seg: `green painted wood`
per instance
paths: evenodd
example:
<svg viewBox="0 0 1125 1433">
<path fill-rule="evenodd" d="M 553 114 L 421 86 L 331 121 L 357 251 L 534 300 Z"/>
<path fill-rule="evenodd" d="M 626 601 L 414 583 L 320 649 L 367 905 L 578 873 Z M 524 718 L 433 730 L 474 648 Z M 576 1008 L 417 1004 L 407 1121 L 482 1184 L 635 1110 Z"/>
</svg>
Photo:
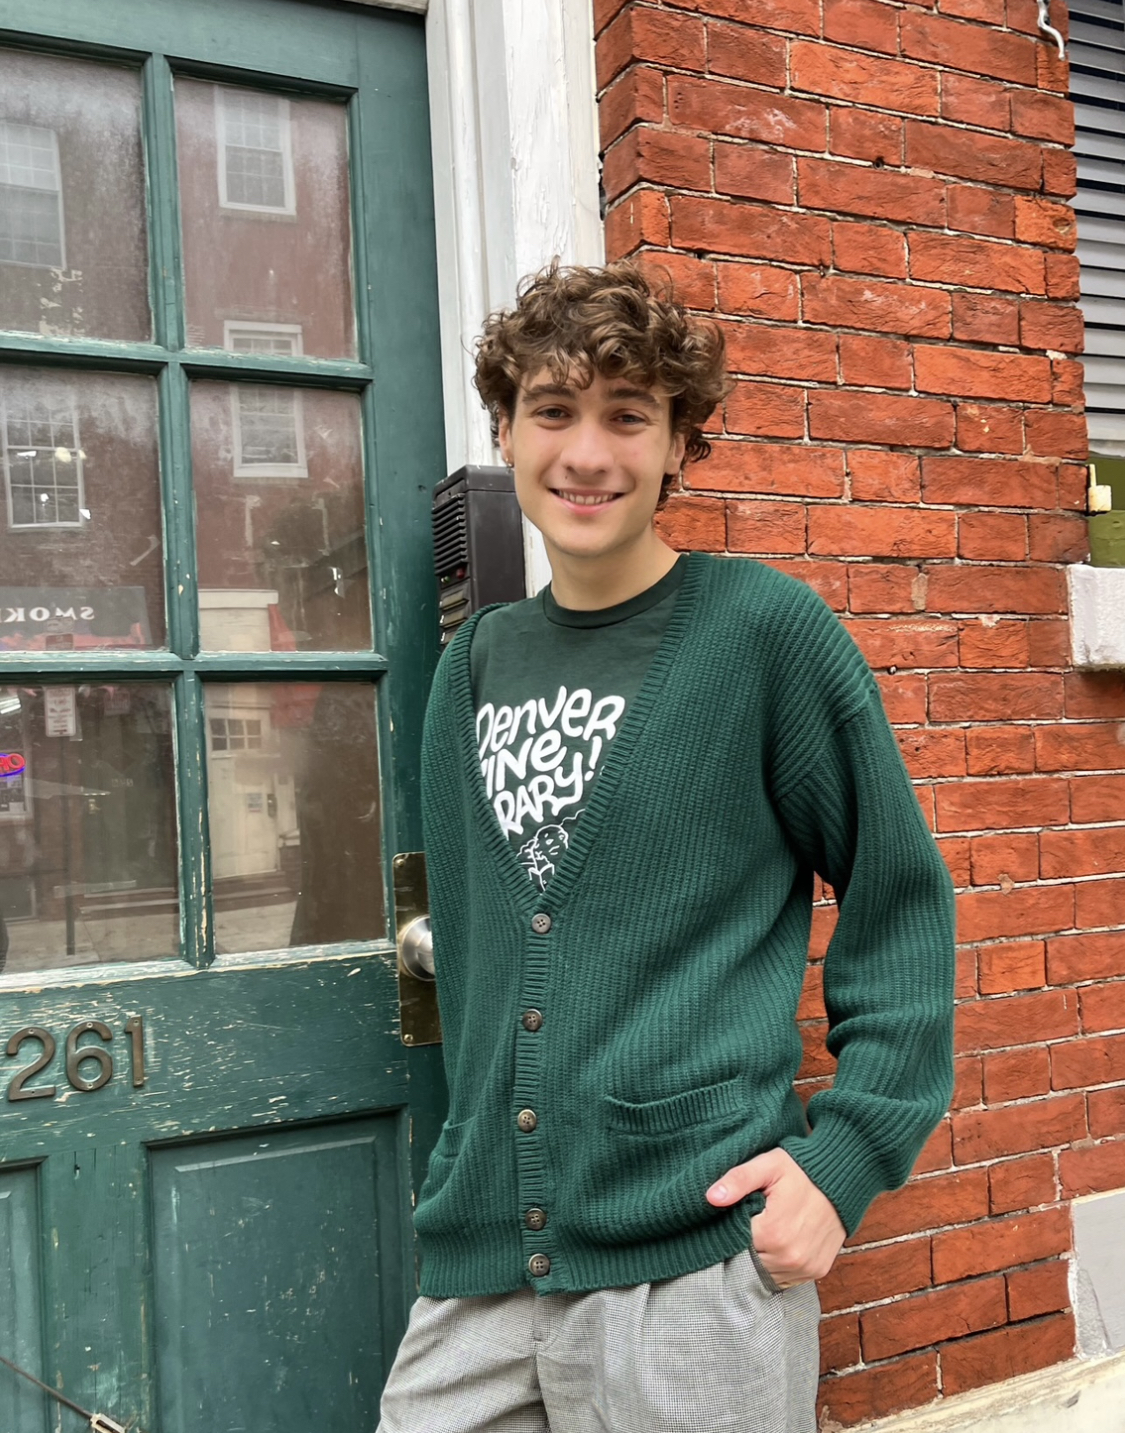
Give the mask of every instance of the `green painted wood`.
<svg viewBox="0 0 1125 1433">
<path fill-rule="evenodd" d="M 361 392 L 374 376 L 368 365 L 354 360 L 243 354 L 219 349 L 184 349 L 181 362 L 189 376 L 285 380 L 303 387 Z M 159 373 L 170 359 L 164 346 L 93 339 L 42 337 L 26 333 L 5 333 L 0 362 L 34 362 L 39 365 L 149 374 Z M 179 340 L 169 337 L 169 346 L 175 348 Z"/>
<path fill-rule="evenodd" d="M 419 17 L 279 0 L 0 0 L 0 40 L 142 64 L 155 341 L 136 345 L 0 334 L 0 361 L 153 373 L 158 377 L 169 649 L 165 652 L 0 654 L 0 681 L 167 680 L 174 685 L 183 959 L 43 973 L 32 989 L 0 976 L 0 1052 L 16 1029 L 38 1024 L 57 1038 L 55 1059 L 32 1084 L 55 1087 L 54 1098 L 7 1102 L 10 1080 L 40 1049 L 34 1040 L 0 1063 L 0 1197 L 15 1179 L 39 1225 L 22 1227 L 40 1295 L 41 1371 L 81 1403 L 157 1433 L 193 1426 L 167 1381 L 168 1358 L 179 1359 L 179 1394 L 260 1366 L 262 1353 L 285 1344 L 285 1320 L 248 1325 L 242 1346 L 206 1341 L 211 1307 L 167 1215 L 171 1175 L 200 1154 L 227 1171 L 215 1223 L 238 1241 L 239 1178 L 260 1179 L 262 1168 L 233 1164 L 231 1150 L 271 1144 L 282 1205 L 306 1211 L 307 1241 L 273 1240 L 269 1277 L 283 1282 L 288 1260 L 329 1268 L 331 1224 L 308 1213 L 317 1164 L 296 1156 L 310 1141 L 325 1154 L 343 1224 L 357 1232 L 346 1266 L 378 1272 L 377 1334 L 368 1327 L 343 1362 L 367 1359 L 356 1406 L 347 1406 L 339 1426 L 366 1426 L 373 1386 L 393 1355 L 414 1290 L 410 1208 L 446 1106 L 439 1050 L 406 1051 L 398 1038 L 394 949 L 383 941 L 213 959 L 202 696 L 207 679 L 322 681 L 367 675 L 377 682 L 380 766 L 384 792 L 384 889 L 395 850 L 419 848 L 418 754 L 425 697 L 438 649 L 429 518 L 430 491 L 444 467 L 424 34 Z M 353 362 L 185 351 L 172 80 L 176 72 L 266 84 L 291 92 L 349 97 L 359 361 Z M 189 387 L 197 376 L 334 387 L 361 394 L 375 652 L 199 654 L 190 466 Z M 109 1027 L 113 1078 L 92 1092 L 75 1088 L 66 1073 L 65 1034 L 88 1019 Z M 304 1347 L 284 1372 L 287 1409 L 324 1399 L 322 1384 L 297 1387 L 309 1364 Z M 225 1274 L 230 1292 L 251 1288 L 260 1248 L 248 1234 Z M 145 1083 L 134 1087 L 126 1021 L 145 1020 Z M 186 1325 L 204 1342 L 182 1342 L 158 1364 L 157 1338 Z M 31 1413 L 2 1433 L 43 1433 L 47 1413 L 32 1393 Z M 254 1403 L 249 1426 L 295 1430 Z M 224 1396 L 208 1414 L 207 1428 L 235 1430 L 223 1419 Z M 79 1082 L 99 1069 L 90 1056 L 77 1067 Z"/>
<path fill-rule="evenodd" d="M 183 366 L 190 376 L 237 379 L 249 376 L 256 380 L 266 377 L 287 381 L 303 387 L 362 392 L 374 375 L 367 364 L 349 360 L 308 357 L 269 356 L 234 353 L 219 349 L 195 349 L 184 352 Z"/>
<path fill-rule="evenodd" d="M 379 1395 L 388 1370 L 386 1324 L 399 1322 L 392 1294 L 402 1277 L 384 1209 L 401 1185 L 395 1115 L 201 1143 L 152 1151 L 153 1245 L 159 1402 L 164 1433 L 268 1428 L 275 1433 L 303 1433 L 312 1426 L 372 1430 L 378 1422 Z"/>
<path fill-rule="evenodd" d="M 159 1310 L 151 1273 L 149 1149 L 159 1147 L 178 1152 L 184 1143 L 217 1134 L 272 1131 L 315 1123 L 328 1138 L 352 1130 L 352 1117 L 382 1109 L 403 1123 L 413 1094 L 408 1067 L 414 1056 L 397 1039 L 392 950 L 342 958 L 260 961 L 244 969 L 204 970 L 176 977 L 106 982 L 78 978 L 66 989 L 8 994 L 3 1003 L 0 1046 L 23 1025 L 41 1025 L 54 1035 L 58 1053 L 30 1087 L 56 1089 L 55 1098 L 3 1105 L 3 1156 L 38 1162 L 44 1237 L 40 1244 L 48 1343 L 44 1368 L 79 1401 L 164 1433 L 153 1392 L 156 1358 L 153 1333 Z M 387 1283 L 385 1343 L 392 1348 L 401 1331 L 413 1281 L 401 1275 L 409 1248 L 410 1182 L 399 1177 L 393 1190 L 379 1186 L 379 1256 Z M 67 1030 L 87 1019 L 100 1019 L 112 1032 L 113 1078 L 89 1094 L 76 1092 L 66 1082 L 64 1047 Z M 138 1014 L 144 1018 L 146 1083 L 135 1090 L 126 1022 Z M 29 1044 L 16 1059 L 0 1060 L 0 1101 L 15 1071 L 31 1062 L 40 1046 Z M 400 1143 L 395 1170 L 405 1170 L 411 1150 Z"/>
<path fill-rule="evenodd" d="M 0 653 L 0 682 L 32 680 L 54 683 L 113 675 L 126 679 L 146 680 L 177 676 L 190 670 L 214 678 L 262 673 L 263 669 L 279 672 L 277 654 L 229 653 L 205 653 L 192 660 L 164 650 L 76 653 L 64 652 Z M 389 669 L 389 658 L 375 652 L 297 652 L 284 654 L 283 674 L 295 680 L 328 680 L 380 675 Z"/>
<path fill-rule="evenodd" d="M 391 659 L 382 687 L 382 751 L 393 767 L 392 850 L 421 849 L 421 830 L 418 794 L 420 738 L 429 679 L 439 653 L 430 510 L 432 488 L 445 474 L 443 399 L 439 366 L 426 360 L 426 336 L 438 333 L 437 290 L 423 276 L 436 271 L 432 184 L 418 184 L 418 175 L 430 171 L 430 139 L 427 92 L 415 78 L 425 70 L 424 28 L 415 21 L 380 30 L 361 28 L 357 49 L 362 93 L 378 90 L 387 103 L 385 111 L 359 104 L 352 117 L 357 255 L 363 259 L 367 282 L 359 287 L 360 353 L 375 375 L 364 398 L 364 420 L 367 468 L 374 477 L 369 523 L 375 591 L 375 645 Z M 408 252 L 398 235 L 404 219 L 420 247 Z M 407 551 L 426 557 L 404 567 L 397 557 Z M 412 660 L 395 661 L 395 653 L 412 653 Z M 387 342 L 387 335 L 401 335 L 399 342 Z"/>
<path fill-rule="evenodd" d="M 29 43 L 30 36 L 62 40 L 72 48 L 139 57 L 165 47 L 169 56 L 216 68 L 221 75 L 251 80 L 284 77 L 291 82 L 304 81 L 335 93 L 356 88 L 358 65 L 352 38 L 363 25 L 417 24 L 416 17 L 387 15 L 369 16 L 285 0 L 192 0 L 177 7 L 171 30 L 167 25 L 167 7 L 151 0 L 109 0 L 94 7 L 88 0 L 40 0 L 30 8 L 25 0 L 0 0 L 0 43 Z"/>
<path fill-rule="evenodd" d="M 0 1288 L 5 1292 L 0 1301 L 0 1349 L 12 1351 L 9 1357 L 42 1378 L 43 1358 L 41 1327 L 37 1173 L 33 1167 L 6 1171 L 0 1166 Z M 7 1369 L 0 1368 L 0 1427 L 8 1433 L 46 1433 L 47 1419 L 42 1397 L 31 1385 L 14 1377 Z"/>
<path fill-rule="evenodd" d="M 171 70 L 165 57 L 157 52 L 147 58 L 142 73 L 142 88 L 147 189 L 147 209 L 152 259 L 150 266 L 150 300 L 153 314 L 154 338 L 165 349 L 180 349 L 184 342 L 184 319 L 181 298 L 183 275 L 175 143 L 176 133 Z"/>
</svg>

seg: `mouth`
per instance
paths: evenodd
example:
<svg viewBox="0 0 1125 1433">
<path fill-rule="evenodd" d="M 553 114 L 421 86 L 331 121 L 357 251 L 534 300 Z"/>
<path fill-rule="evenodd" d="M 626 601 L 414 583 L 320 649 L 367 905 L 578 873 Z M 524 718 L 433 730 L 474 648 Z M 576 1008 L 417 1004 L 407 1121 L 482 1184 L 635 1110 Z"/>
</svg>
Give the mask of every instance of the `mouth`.
<svg viewBox="0 0 1125 1433">
<path fill-rule="evenodd" d="M 586 508 L 604 507 L 610 504 L 623 495 L 615 492 L 586 492 L 578 490 L 552 489 L 553 494 L 562 501 L 572 506 Z"/>
</svg>

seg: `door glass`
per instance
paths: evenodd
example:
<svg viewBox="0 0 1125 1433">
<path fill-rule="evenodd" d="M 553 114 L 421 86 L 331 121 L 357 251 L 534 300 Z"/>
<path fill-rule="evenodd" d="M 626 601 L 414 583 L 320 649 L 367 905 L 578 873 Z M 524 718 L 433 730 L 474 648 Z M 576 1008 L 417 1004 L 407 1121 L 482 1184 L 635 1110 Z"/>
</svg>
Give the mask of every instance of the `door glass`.
<svg viewBox="0 0 1125 1433">
<path fill-rule="evenodd" d="M 212 651 L 361 650 L 371 648 L 359 399 L 353 394 L 290 387 L 206 381 L 193 384 L 191 405 L 193 474 L 197 525 L 201 646 Z"/>
<path fill-rule="evenodd" d="M 346 107 L 342 103 L 296 98 L 177 77 L 175 89 L 188 338 L 189 345 L 334 358 L 354 358 L 356 350 L 351 271 L 351 235 Z"/>
<path fill-rule="evenodd" d="M 216 948 L 220 954 L 379 938 L 386 932 L 380 853 L 381 816 L 373 685 L 345 681 L 321 683 L 246 682 L 206 686 L 208 804 L 213 870 Z"/>
<path fill-rule="evenodd" d="M 163 685 L 86 683 L 61 686 L 0 686 L 0 966 L 14 972 L 171 956 L 178 952 L 177 858 L 170 689 Z"/>
<path fill-rule="evenodd" d="M 5 505 L 0 526 L 0 650 L 88 650 L 102 648 L 153 648 L 164 643 L 163 580 L 155 382 L 150 378 L 4 366 L 0 371 L 0 449 Z"/>
<path fill-rule="evenodd" d="M 148 296 L 144 165 L 140 130 L 141 84 L 137 71 L 90 61 L 0 49 L 0 327 L 50 336 L 138 340 L 152 337 Z"/>
</svg>

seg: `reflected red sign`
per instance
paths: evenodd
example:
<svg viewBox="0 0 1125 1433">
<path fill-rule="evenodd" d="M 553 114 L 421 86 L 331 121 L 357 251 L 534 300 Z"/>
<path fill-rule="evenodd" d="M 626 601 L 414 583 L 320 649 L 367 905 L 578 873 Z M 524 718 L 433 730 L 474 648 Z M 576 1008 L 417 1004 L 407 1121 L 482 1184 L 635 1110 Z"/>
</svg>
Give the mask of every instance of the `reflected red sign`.
<svg viewBox="0 0 1125 1433">
<path fill-rule="evenodd" d="M 18 753 L 0 753 L 0 777 L 13 777 L 21 774 L 25 771 L 26 765 L 25 757 Z"/>
</svg>

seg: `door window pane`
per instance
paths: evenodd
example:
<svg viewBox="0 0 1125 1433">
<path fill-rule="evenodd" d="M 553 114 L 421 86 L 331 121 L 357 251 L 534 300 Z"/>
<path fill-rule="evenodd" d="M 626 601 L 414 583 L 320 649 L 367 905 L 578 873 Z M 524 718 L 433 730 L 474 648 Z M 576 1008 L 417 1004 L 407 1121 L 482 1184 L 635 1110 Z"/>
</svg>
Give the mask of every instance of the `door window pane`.
<svg viewBox="0 0 1125 1433">
<path fill-rule="evenodd" d="M 163 685 L 94 683 L 69 686 L 0 686 L 0 967 L 15 973 L 106 962 L 131 961 L 176 955 L 178 942 L 177 861 L 170 690 Z"/>
<path fill-rule="evenodd" d="M 191 406 L 193 475 L 196 504 L 201 642 L 204 651 L 365 650 L 371 642 L 359 399 L 355 395 L 270 385 L 228 384 L 204 380 L 193 384 Z M 282 343 L 286 334 L 241 331 L 241 341 Z"/>
<path fill-rule="evenodd" d="M 145 221 L 145 181 L 140 125 L 140 81 L 138 72 L 97 62 L 0 49 L 0 328 L 55 336 L 142 340 L 151 338 Z"/>
<path fill-rule="evenodd" d="M 188 336 L 190 346 L 227 347 L 241 351 L 305 353 L 317 357 L 354 357 L 356 351 L 351 262 L 351 231 L 346 107 L 341 103 L 279 96 L 262 91 L 177 77 L 175 88 Z M 232 329 L 296 335 L 295 346 L 286 347 L 282 337 L 248 343 L 231 341 Z"/>
<path fill-rule="evenodd" d="M 0 650 L 80 650 L 161 646 L 164 640 L 162 555 L 155 383 L 149 378 L 4 366 L 0 371 L 0 466 L 3 476 L 4 506 L 0 513 Z"/>
<path fill-rule="evenodd" d="M 378 938 L 385 933 L 374 687 L 350 681 L 325 683 L 251 683 L 209 684 L 206 689 L 208 796 L 217 951 L 222 954 Z"/>
</svg>

